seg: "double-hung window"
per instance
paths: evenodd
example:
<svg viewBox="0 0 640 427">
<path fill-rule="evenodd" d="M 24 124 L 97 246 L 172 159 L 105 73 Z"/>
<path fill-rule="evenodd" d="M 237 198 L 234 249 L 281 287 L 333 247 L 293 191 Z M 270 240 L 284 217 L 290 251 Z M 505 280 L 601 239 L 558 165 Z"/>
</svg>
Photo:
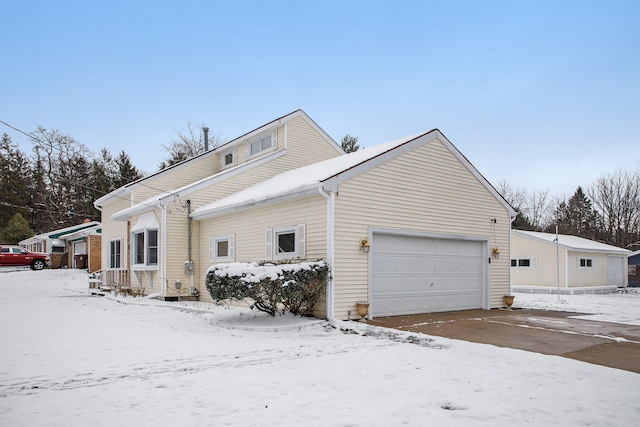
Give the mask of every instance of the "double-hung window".
<svg viewBox="0 0 640 427">
<path fill-rule="evenodd" d="M 154 213 L 148 213 L 140 216 L 137 222 L 131 230 L 131 261 L 133 269 L 158 269 L 158 250 L 159 246 L 158 231 L 159 225 Z"/>
<path fill-rule="evenodd" d="M 119 239 L 110 241 L 109 258 L 109 268 L 113 268 L 117 269 L 121 268 L 121 252 L 122 240 Z"/>
</svg>

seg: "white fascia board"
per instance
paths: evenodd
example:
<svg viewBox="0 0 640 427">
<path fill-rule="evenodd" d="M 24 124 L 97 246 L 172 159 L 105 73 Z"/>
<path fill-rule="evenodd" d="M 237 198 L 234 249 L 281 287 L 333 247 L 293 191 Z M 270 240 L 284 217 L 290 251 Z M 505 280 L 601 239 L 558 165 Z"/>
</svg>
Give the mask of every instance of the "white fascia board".
<svg viewBox="0 0 640 427">
<path fill-rule="evenodd" d="M 204 220 L 223 216 L 244 211 L 251 209 L 263 207 L 279 203 L 286 202 L 314 195 L 319 195 L 320 182 L 301 188 L 293 192 L 283 194 L 262 200 L 256 200 L 240 202 L 215 209 L 199 213 L 197 212 L 192 213 L 191 216 L 194 220 Z"/>
<path fill-rule="evenodd" d="M 113 199 L 118 198 L 122 198 L 126 194 L 131 192 L 125 187 L 127 186 L 123 186 L 97 199 L 93 203 L 94 207 L 98 209 Z"/>
<path fill-rule="evenodd" d="M 115 213 L 111 215 L 111 219 L 115 221 L 125 221 L 129 220 L 132 216 L 144 213 L 162 207 L 157 200 L 155 202 L 151 202 L 146 201 L 135 205 L 131 207 Z"/>
</svg>

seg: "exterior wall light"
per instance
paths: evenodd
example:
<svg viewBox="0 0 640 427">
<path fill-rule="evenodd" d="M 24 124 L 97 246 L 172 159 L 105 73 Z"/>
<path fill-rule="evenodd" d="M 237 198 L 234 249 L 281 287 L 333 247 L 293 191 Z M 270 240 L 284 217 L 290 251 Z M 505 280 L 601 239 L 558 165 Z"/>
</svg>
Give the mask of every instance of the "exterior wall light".
<svg viewBox="0 0 640 427">
<path fill-rule="evenodd" d="M 369 253 L 370 247 L 370 245 L 368 239 L 362 239 L 360 243 L 361 243 L 361 250 L 365 253 Z"/>
</svg>

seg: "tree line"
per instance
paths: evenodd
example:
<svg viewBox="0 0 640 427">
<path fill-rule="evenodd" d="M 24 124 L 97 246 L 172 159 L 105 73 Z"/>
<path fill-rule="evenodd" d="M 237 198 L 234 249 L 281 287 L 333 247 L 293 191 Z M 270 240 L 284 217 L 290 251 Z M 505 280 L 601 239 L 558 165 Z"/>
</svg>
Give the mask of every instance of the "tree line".
<svg viewBox="0 0 640 427">
<path fill-rule="evenodd" d="M 513 187 L 503 180 L 496 189 L 516 211 L 517 215 L 512 228 L 524 230 L 555 233 L 557 227 L 559 233 L 578 236 L 634 251 L 640 249 L 640 168 L 633 170 L 620 170 L 610 173 L 604 173 L 585 190 L 580 185 L 569 199 L 550 198 L 548 190 L 535 190 L 530 192 L 525 189 Z"/>
</svg>

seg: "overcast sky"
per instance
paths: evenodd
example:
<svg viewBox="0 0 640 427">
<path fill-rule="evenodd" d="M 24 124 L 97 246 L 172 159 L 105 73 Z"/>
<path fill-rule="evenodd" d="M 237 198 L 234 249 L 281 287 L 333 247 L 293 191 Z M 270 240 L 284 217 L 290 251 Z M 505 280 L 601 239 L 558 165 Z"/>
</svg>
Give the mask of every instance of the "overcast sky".
<svg viewBox="0 0 640 427">
<path fill-rule="evenodd" d="M 569 198 L 579 184 L 588 188 L 601 174 L 640 166 L 640 1 L 312 1 L 58 1 L 0 0 L 2 49 L 0 71 L 0 119 L 28 133 L 40 125 L 61 130 L 98 153 L 103 146 L 115 154 L 125 149 L 139 169 L 152 173 L 167 155 L 163 148 L 187 122 L 204 124 L 229 140 L 301 107 L 338 143 L 346 133 L 359 137 L 360 146 L 369 146 L 435 128 L 440 129 L 494 186 L 503 180 L 531 191 L 549 189 L 551 195 Z M 0 123 L 0 133 L 6 132 L 25 152 L 32 149 L 27 137 Z"/>
</svg>

